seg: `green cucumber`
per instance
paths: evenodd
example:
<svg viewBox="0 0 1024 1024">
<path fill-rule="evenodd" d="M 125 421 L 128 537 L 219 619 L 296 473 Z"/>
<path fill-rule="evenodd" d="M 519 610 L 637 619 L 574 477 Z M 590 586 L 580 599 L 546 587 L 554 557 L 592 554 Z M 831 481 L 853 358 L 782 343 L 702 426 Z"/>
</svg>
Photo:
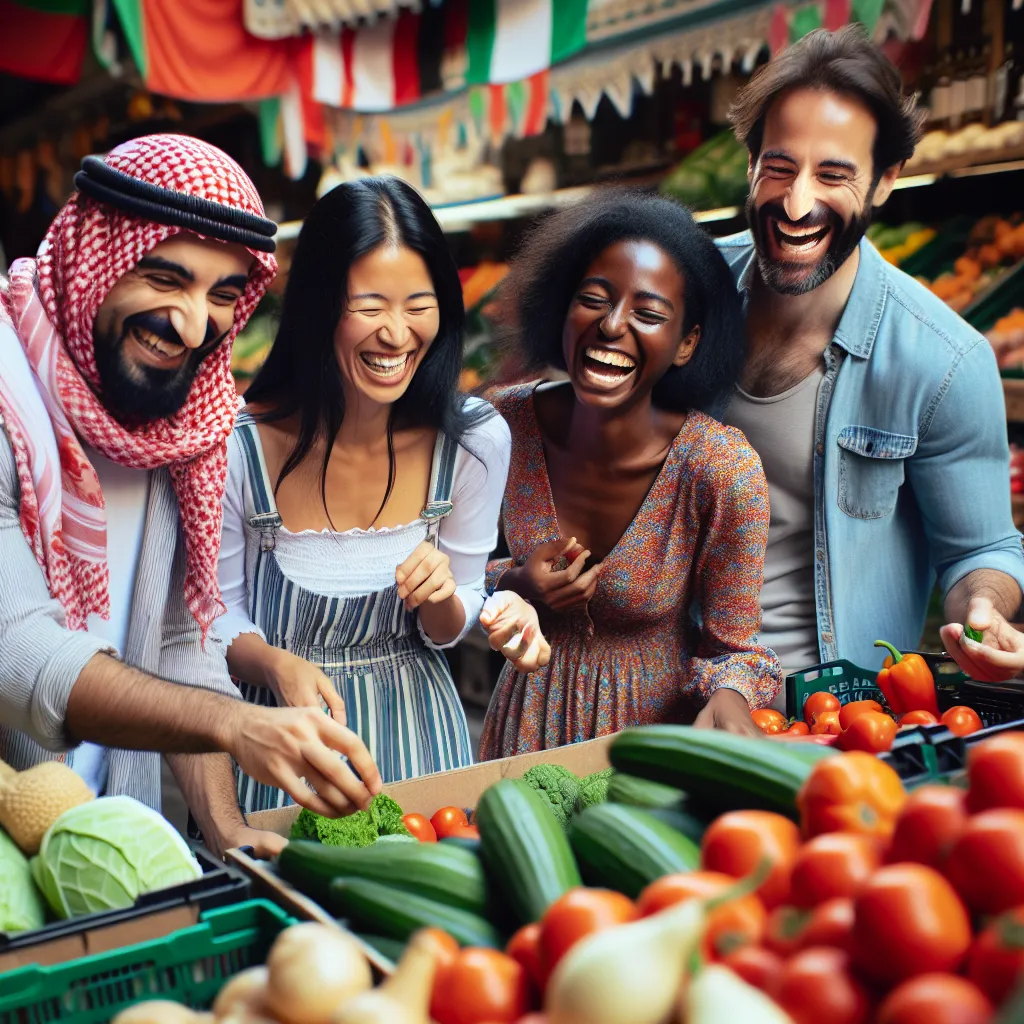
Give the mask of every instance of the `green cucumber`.
<svg viewBox="0 0 1024 1024">
<path fill-rule="evenodd" d="M 278 870 L 282 877 L 308 896 L 322 903 L 327 901 L 330 883 L 337 878 L 359 878 L 374 881 L 482 916 L 488 916 L 489 900 L 487 884 L 479 858 L 471 852 L 451 843 L 378 843 L 362 848 L 329 847 L 313 842 L 296 840 L 282 850 L 278 860 Z"/>
<path fill-rule="evenodd" d="M 646 808 L 646 813 L 674 829 L 700 847 L 708 823 L 690 810 L 676 810 L 661 808 Z"/>
<path fill-rule="evenodd" d="M 567 891 L 583 884 L 568 839 L 544 800 L 529 786 L 516 780 L 503 780 L 489 787 L 480 798 L 476 814 L 476 821 L 480 829 L 484 865 L 521 925 L 539 920 L 550 905 Z"/>
<path fill-rule="evenodd" d="M 502 948 L 501 938 L 495 928 L 480 916 L 398 888 L 361 878 L 337 878 L 330 884 L 329 903 L 331 912 L 357 930 L 370 930 L 386 938 L 406 942 L 418 929 L 436 927 L 448 933 L 463 947 Z"/>
<path fill-rule="evenodd" d="M 655 816 L 638 808 L 611 803 L 592 807 L 573 818 L 570 839 L 585 881 L 590 885 L 613 889 L 635 899 L 648 884 L 665 875 L 695 870 L 700 864 L 700 848 L 696 843 Z"/>
<path fill-rule="evenodd" d="M 481 850 L 481 844 L 480 839 L 460 836 L 452 836 L 439 839 L 439 844 L 443 846 L 451 846 L 458 847 L 478 855 Z"/>
<path fill-rule="evenodd" d="M 662 725 L 627 729 L 612 742 L 609 759 L 617 770 L 677 787 L 716 812 L 746 808 L 766 809 L 796 817 L 795 797 L 819 758 L 788 750 L 787 745 L 711 729 L 699 729 L 689 726 Z"/>
<path fill-rule="evenodd" d="M 682 810 L 686 803 L 686 794 L 678 788 L 620 772 L 616 772 L 611 778 L 608 789 L 608 801 L 648 809 L 656 808 L 674 810 Z"/>
</svg>

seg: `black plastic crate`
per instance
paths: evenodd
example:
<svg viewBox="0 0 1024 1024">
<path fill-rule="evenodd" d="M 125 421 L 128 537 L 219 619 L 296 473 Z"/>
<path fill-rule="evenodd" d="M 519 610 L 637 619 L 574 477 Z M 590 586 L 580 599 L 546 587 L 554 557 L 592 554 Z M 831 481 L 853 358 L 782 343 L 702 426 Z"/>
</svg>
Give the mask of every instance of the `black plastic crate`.
<svg viewBox="0 0 1024 1024">
<path fill-rule="evenodd" d="M 56 940 L 74 936 L 90 930 L 109 927 L 182 906 L 194 905 L 199 913 L 250 899 L 251 879 L 238 868 L 218 860 L 205 847 L 191 847 L 203 871 L 201 878 L 144 894 L 130 907 L 55 921 L 35 930 L 11 933 L 0 932 L 0 955 L 13 951 L 26 949 Z"/>
</svg>

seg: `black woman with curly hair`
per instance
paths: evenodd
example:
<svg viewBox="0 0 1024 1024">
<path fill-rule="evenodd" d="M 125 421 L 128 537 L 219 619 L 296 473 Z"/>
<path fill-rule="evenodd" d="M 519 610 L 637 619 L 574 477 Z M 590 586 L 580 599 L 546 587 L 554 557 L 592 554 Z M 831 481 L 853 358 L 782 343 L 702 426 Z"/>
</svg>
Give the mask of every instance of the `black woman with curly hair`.
<svg viewBox="0 0 1024 1024">
<path fill-rule="evenodd" d="M 736 384 L 747 345 L 739 299 L 723 258 L 686 209 L 668 200 L 636 193 L 617 193 L 554 214 L 527 241 L 507 278 L 516 359 L 542 375 L 553 369 L 568 373 L 569 381 L 542 380 L 497 390 L 489 396 L 512 429 L 511 465 L 503 505 L 504 532 L 512 557 L 488 565 L 488 588 L 514 591 L 535 604 L 552 653 L 548 666 L 526 674 L 506 665 L 490 705 L 480 750 L 483 758 L 503 757 L 589 739 L 641 723 L 684 722 L 759 735 L 749 712 L 770 705 L 780 687 L 780 667 L 772 651 L 758 644 L 759 600 L 769 520 L 768 489 L 759 459 L 740 433 L 702 412 Z"/>
</svg>

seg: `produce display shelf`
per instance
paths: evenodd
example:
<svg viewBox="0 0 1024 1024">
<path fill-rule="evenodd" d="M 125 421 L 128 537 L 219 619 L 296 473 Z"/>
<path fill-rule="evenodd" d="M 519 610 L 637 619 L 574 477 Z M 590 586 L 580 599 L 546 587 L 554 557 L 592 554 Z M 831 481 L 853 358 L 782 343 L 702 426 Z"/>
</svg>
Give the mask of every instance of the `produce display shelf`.
<svg viewBox="0 0 1024 1024">
<path fill-rule="evenodd" d="M 1000 685 L 979 683 L 965 676 L 947 655 L 919 652 L 928 663 L 936 683 L 937 700 L 940 712 L 956 705 L 967 705 L 975 710 L 986 727 L 1024 720 L 1024 686 L 1010 683 Z M 788 676 L 786 680 L 786 707 L 788 717 L 802 717 L 803 704 L 811 693 L 829 690 L 844 704 L 861 700 L 871 699 L 885 703 L 875 681 L 878 671 L 861 668 L 848 661 L 840 660 L 816 666 Z"/>
<path fill-rule="evenodd" d="M 1012 423 L 1024 423 L 1024 378 L 1003 376 L 1003 386 L 1007 420 Z"/>
<path fill-rule="evenodd" d="M 123 936 L 130 934 L 147 939 L 156 938 L 178 928 L 195 923 L 202 912 L 241 902 L 250 897 L 251 881 L 244 871 L 220 861 L 204 848 L 196 846 L 192 850 L 203 871 L 201 878 L 141 895 L 132 906 L 53 922 L 39 929 L 14 933 L 0 932 L 0 973 L 29 961 L 50 964 L 116 947 Z"/>
<path fill-rule="evenodd" d="M 202 913 L 199 923 L 166 937 L 55 966 L 30 966 L 0 974 L 0 1024 L 39 1024 L 56 1021 L 72 1021 L 76 1024 L 104 1024 L 127 1007 L 147 999 L 170 999 L 198 1010 L 208 1008 L 226 980 L 250 966 L 262 964 L 275 938 L 294 919 L 268 901 L 254 900 Z"/>
</svg>

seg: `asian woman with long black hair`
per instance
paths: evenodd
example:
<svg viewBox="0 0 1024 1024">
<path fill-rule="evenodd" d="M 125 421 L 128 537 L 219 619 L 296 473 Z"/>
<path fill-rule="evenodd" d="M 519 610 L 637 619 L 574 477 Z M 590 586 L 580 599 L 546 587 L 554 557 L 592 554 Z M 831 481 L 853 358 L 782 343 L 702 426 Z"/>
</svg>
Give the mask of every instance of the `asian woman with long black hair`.
<svg viewBox="0 0 1024 1024">
<path fill-rule="evenodd" d="M 301 705 L 324 703 L 366 742 L 386 781 L 459 767 L 473 761 L 466 719 L 441 649 L 457 643 L 481 619 L 496 650 L 515 642 L 505 656 L 524 669 L 546 663 L 547 650 L 532 607 L 515 594 L 495 595 L 485 609 L 485 562 L 494 545 L 510 453 L 509 428 L 487 403 L 458 393 L 464 312 L 460 281 L 439 226 L 422 197 L 399 179 L 371 178 L 341 185 L 318 201 L 301 230 L 286 287 L 280 327 L 268 358 L 246 393 L 247 402 L 230 443 L 220 573 L 227 614 L 217 622 L 231 671 L 249 701 Z M 285 804 L 286 795 L 240 774 L 239 799 L 246 812 Z"/>
</svg>

